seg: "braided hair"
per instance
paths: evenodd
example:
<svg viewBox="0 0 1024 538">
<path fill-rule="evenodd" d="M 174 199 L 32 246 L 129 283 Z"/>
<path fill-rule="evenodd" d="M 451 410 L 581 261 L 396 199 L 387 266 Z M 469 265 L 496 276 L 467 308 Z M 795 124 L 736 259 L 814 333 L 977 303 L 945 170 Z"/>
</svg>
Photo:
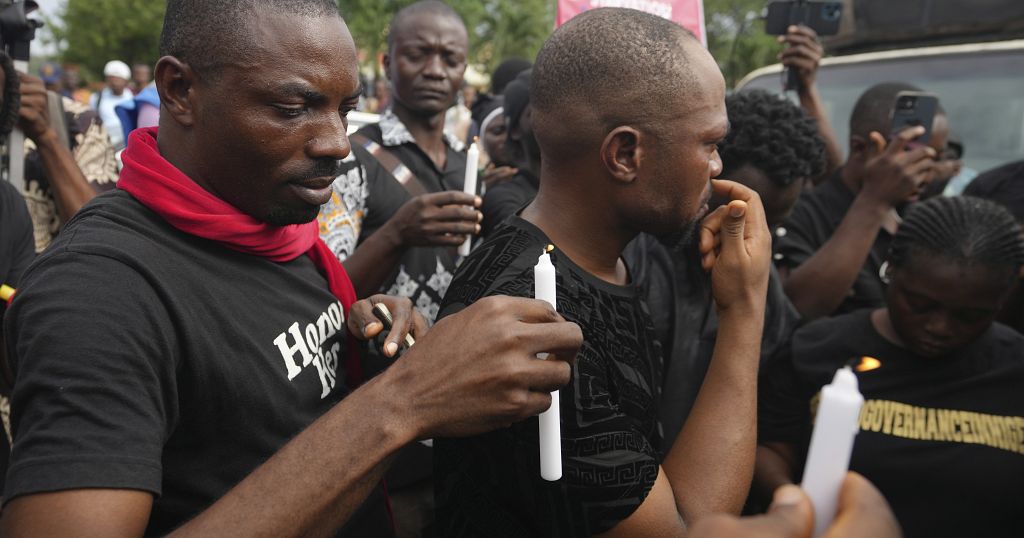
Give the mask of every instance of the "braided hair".
<svg viewBox="0 0 1024 538">
<path fill-rule="evenodd" d="M 927 254 L 936 255 L 945 260 L 967 265 L 1006 269 L 1011 281 L 1017 276 L 1024 261 L 1024 240 L 1021 227 L 1009 211 L 994 202 L 969 196 L 955 197 L 938 197 L 916 204 L 899 227 L 889 249 L 889 265 L 894 268 L 905 266 L 913 255 Z"/>
</svg>

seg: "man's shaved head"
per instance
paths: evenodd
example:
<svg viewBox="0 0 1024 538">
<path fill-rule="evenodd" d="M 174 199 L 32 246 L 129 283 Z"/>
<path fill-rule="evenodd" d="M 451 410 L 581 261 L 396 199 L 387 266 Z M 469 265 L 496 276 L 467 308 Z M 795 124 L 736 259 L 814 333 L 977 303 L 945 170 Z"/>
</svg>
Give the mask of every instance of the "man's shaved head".
<svg viewBox="0 0 1024 538">
<path fill-rule="evenodd" d="M 334 0 L 168 0 L 160 42 L 160 56 L 175 56 L 196 69 L 216 69 L 232 61 L 237 55 L 244 54 L 251 39 L 259 33 L 252 31 L 248 22 L 258 11 L 314 17 L 338 16 L 338 6 Z"/>
<path fill-rule="evenodd" d="M 593 116 L 572 124 L 587 124 L 606 128 L 625 123 L 635 125 L 650 123 L 665 113 L 668 105 L 693 92 L 700 91 L 691 66 L 691 51 L 701 47 L 691 32 L 668 20 L 636 10 L 617 8 L 600 8 L 584 12 L 556 30 L 539 51 L 533 70 L 531 92 L 538 133 L 549 132 L 558 124 L 564 124 L 566 111 L 583 112 Z"/>
<path fill-rule="evenodd" d="M 872 131 L 878 132 L 887 138 L 890 134 L 893 107 L 895 106 L 898 94 L 902 92 L 921 92 L 920 88 L 910 84 L 901 82 L 885 82 L 873 86 L 866 90 L 858 99 L 851 114 L 850 125 L 850 134 L 867 139 Z M 936 111 L 936 115 L 945 115 L 944 111 L 940 105 Z"/>
<path fill-rule="evenodd" d="M 390 23 L 387 39 L 389 53 L 394 45 L 394 38 L 401 30 L 403 24 L 407 21 L 418 16 L 426 15 L 450 18 L 459 22 L 460 25 L 464 27 L 464 23 L 462 19 L 455 10 L 443 2 L 436 0 L 423 0 L 412 4 L 400 10 L 395 14 Z"/>
</svg>

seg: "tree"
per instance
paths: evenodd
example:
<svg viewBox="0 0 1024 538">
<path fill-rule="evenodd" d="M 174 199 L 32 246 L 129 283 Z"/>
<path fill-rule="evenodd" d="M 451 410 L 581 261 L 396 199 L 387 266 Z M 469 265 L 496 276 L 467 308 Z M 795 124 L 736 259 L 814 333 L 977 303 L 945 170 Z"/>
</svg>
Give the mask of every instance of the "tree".
<svg viewBox="0 0 1024 538">
<path fill-rule="evenodd" d="M 781 49 L 774 36 L 765 35 L 761 18 L 767 0 L 705 0 L 705 18 L 709 49 L 719 64 L 729 87 L 733 87 L 741 78 L 754 69 L 777 62 L 776 56 Z"/>
<path fill-rule="evenodd" d="M 449 0 L 450 4 L 466 23 L 470 44 L 469 62 L 475 66 L 489 72 L 506 58 L 514 56 L 532 59 L 554 26 L 555 4 L 552 0 Z M 364 54 L 364 65 L 378 69 L 377 56 L 385 52 L 388 27 L 391 18 L 399 9 L 413 3 L 415 0 L 339 0 L 339 7 L 359 48 Z"/>
<path fill-rule="evenodd" d="M 149 0 L 67 0 L 60 16 L 61 22 L 49 21 L 50 31 L 59 46 L 62 61 L 81 65 L 91 78 L 100 78 L 106 62 L 117 59 L 130 64 L 138 63 L 155 64 L 159 53 L 159 40 L 166 2 Z"/>
</svg>

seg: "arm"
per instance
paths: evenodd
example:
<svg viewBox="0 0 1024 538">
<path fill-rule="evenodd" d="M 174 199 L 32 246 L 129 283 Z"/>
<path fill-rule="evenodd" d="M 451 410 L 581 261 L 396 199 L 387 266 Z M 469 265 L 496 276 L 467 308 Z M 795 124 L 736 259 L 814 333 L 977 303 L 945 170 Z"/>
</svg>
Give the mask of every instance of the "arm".
<svg viewBox="0 0 1024 538">
<path fill-rule="evenodd" d="M 565 322 L 547 305 L 538 301 L 497 297 L 483 300 L 440 322 L 386 372 L 364 385 L 307 428 L 212 506 L 176 531 L 180 535 L 244 535 L 277 536 L 328 535 L 340 527 L 376 484 L 386 468 L 389 456 L 404 444 L 425 437 L 474 435 L 534 415 L 551 405 L 549 392 L 568 382 L 571 368 L 564 361 L 536 361 L 536 352 L 549 351 L 560 357 L 574 357 L 583 339 L 579 327 Z M 55 535 L 141 536 L 149 517 L 152 495 L 139 491 L 74 489 L 61 492 L 25 495 L 10 502 L 0 518 L 0 532 L 5 535 Z M 369 338 L 381 331 L 380 323 L 370 319 L 369 300 L 353 306 L 348 329 Z M 397 330 L 388 340 L 398 339 L 410 326 L 412 316 L 396 317 Z M 460 342 L 465 353 L 450 353 L 450 342 Z M 402 311 L 412 309 L 406 299 Z"/>
<path fill-rule="evenodd" d="M 877 131 L 870 134 L 865 165 L 859 170 L 849 166 L 844 171 L 858 175 L 862 186 L 854 202 L 831 237 L 808 259 L 796 268 L 781 271 L 786 293 L 806 321 L 831 314 L 842 302 L 853 285 L 885 221 L 890 219 L 895 206 L 908 200 L 931 173 L 935 152 L 931 148 L 920 146 L 908 151 L 907 147 L 914 138 L 923 134 L 923 127 L 903 131 L 886 147 L 884 138 Z"/>
<path fill-rule="evenodd" d="M 786 35 L 779 37 L 779 41 L 785 43 L 786 47 L 779 57 L 783 65 L 791 69 L 796 69 L 801 84 L 797 90 L 801 106 L 808 114 L 818 122 L 820 134 L 826 145 L 827 166 L 824 172 L 813 180 L 816 185 L 832 174 L 843 163 L 843 152 L 832 127 L 816 84 L 816 77 L 820 61 L 823 56 L 824 51 L 813 29 L 802 25 L 789 27 Z"/>
<path fill-rule="evenodd" d="M 86 203 L 95 196 L 95 192 L 82 172 L 69 148 L 64 147 L 50 124 L 48 112 L 47 93 L 41 79 L 30 75 L 21 74 L 21 101 L 19 125 L 24 131 L 27 137 L 35 142 L 40 159 L 57 204 L 57 209 L 62 221 L 67 221 Z"/>
<path fill-rule="evenodd" d="M 719 515 L 705 519 L 693 529 L 691 536 L 695 538 L 810 538 L 813 531 L 813 507 L 807 495 L 796 486 L 788 486 L 778 490 L 766 515 L 738 518 L 726 515 Z M 835 521 L 825 533 L 825 538 L 897 538 L 903 535 L 893 513 L 881 493 L 861 475 L 850 472 L 844 479 L 840 493 L 838 511 Z"/>
<path fill-rule="evenodd" d="M 770 237 L 760 200 L 754 191 L 733 182 L 713 181 L 716 193 L 734 201 L 710 214 L 702 224 L 700 248 L 703 266 L 712 272 L 712 286 L 721 321 L 712 361 L 690 416 L 665 459 L 661 469 L 668 487 L 655 487 L 637 511 L 605 535 L 611 537 L 682 535 L 686 526 L 712 513 L 739 513 L 747 494 L 753 470 L 756 436 L 756 401 L 758 364 L 770 259 Z M 667 497 L 673 498 L 674 510 L 659 509 Z"/>
<path fill-rule="evenodd" d="M 437 246 L 456 247 L 462 244 L 467 235 L 479 233 L 482 216 L 478 209 L 481 204 L 481 198 L 456 191 L 447 191 L 417 196 L 407 202 L 379 229 L 367 237 L 343 263 L 356 287 L 357 296 L 364 297 L 378 291 L 397 266 L 406 250 L 415 246 Z"/>
<path fill-rule="evenodd" d="M 757 498 L 768 500 L 779 487 L 787 484 L 792 484 L 795 480 L 794 473 L 798 466 L 795 444 L 781 442 L 765 442 L 758 445 L 756 455 L 756 460 L 754 478 L 752 489 Z"/>
</svg>

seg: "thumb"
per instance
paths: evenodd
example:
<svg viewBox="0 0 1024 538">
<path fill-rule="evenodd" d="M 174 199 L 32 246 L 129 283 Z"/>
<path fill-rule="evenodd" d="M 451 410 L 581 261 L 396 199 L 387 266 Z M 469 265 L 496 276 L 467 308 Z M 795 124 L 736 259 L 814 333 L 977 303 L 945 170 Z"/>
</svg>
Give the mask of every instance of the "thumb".
<svg viewBox="0 0 1024 538">
<path fill-rule="evenodd" d="M 810 536 L 813 530 L 814 519 L 813 510 L 809 499 L 799 486 L 788 484 L 778 488 L 773 495 L 773 500 L 767 513 L 768 518 L 774 519 L 778 526 L 789 530 L 789 536 Z"/>
<path fill-rule="evenodd" d="M 875 156 L 884 152 L 887 146 L 886 138 L 881 133 L 873 131 L 869 134 L 868 149 L 869 156 Z"/>
<path fill-rule="evenodd" d="M 723 247 L 731 243 L 742 244 L 744 233 L 747 208 L 746 202 L 739 200 L 733 200 L 728 205 L 728 212 L 723 226 L 722 241 Z"/>
</svg>

